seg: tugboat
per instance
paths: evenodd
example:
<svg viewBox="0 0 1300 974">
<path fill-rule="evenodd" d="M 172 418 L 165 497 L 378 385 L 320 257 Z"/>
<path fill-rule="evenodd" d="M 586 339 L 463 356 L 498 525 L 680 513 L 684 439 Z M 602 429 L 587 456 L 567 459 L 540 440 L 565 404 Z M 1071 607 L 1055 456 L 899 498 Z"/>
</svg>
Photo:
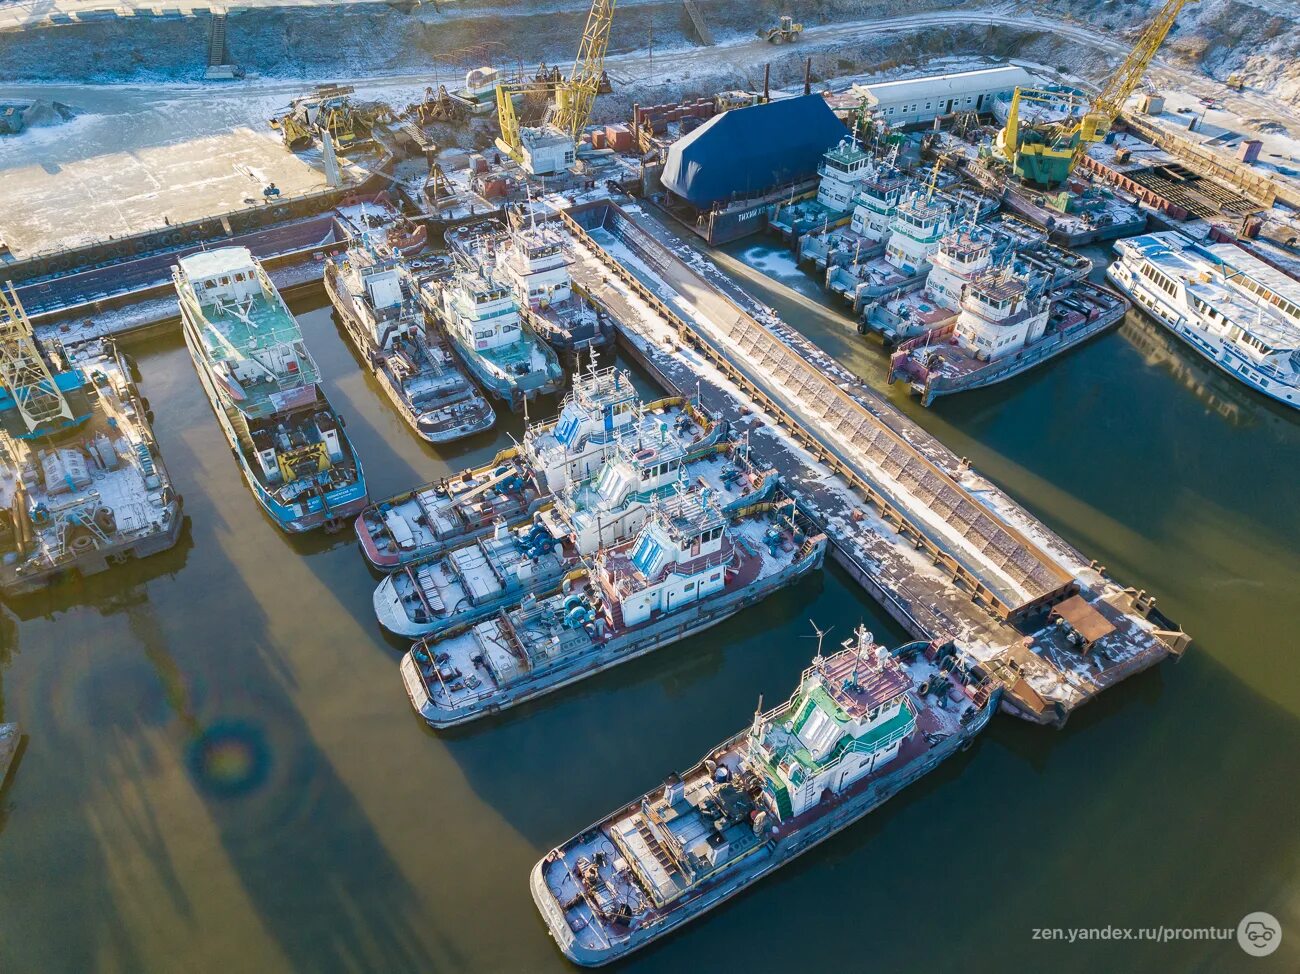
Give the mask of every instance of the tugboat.
<svg viewBox="0 0 1300 974">
<path fill-rule="evenodd" d="M 169 549 L 177 543 L 182 526 L 182 502 L 172 485 L 151 428 L 152 414 L 136 388 L 124 356 L 110 340 L 96 340 L 70 349 L 37 341 L 15 293 L 0 293 L 0 328 L 8 347 L 0 379 L 0 464 L 0 595 L 13 596 L 36 592 L 61 575 L 73 572 L 86 576 Z"/>
<path fill-rule="evenodd" d="M 380 571 L 390 571 L 492 533 L 500 520 L 511 526 L 528 520 L 551 495 L 593 475 L 613 453 L 622 436 L 650 435 L 663 427 L 691 453 L 708 451 L 725 436 L 727 424 L 705 414 L 684 399 L 674 398 L 643 404 L 626 372 L 593 368 L 577 375 L 556 421 L 528 427 L 521 445 L 500 452 L 491 463 L 464 472 L 449 480 L 428 483 L 371 505 L 356 521 L 356 530 L 365 559 Z"/>
<path fill-rule="evenodd" d="M 819 651 L 790 700 L 771 710 L 757 710 L 748 728 L 713 749 L 700 763 L 598 821 L 547 854 L 530 872 L 532 898 L 562 952 L 576 964 L 597 967 L 628 955 L 708 911 L 856 821 L 966 747 L 984 730 L 998 705 L 1002 687 L 979 672 L 978 667 L 947 644 L 910 643 L 890 653 L 861 626 L 840 651 L 824 658 Z"/>
<path fill-rule="evenodd" d="M 181 259 L 173 271 L 186 343 L 205 391 L 250 489 L 273 522 L 286 532 L 297 533 L 321 527 L 334 531 L 365 507 L 368 501 L 362 465 L 318 382 L 318 368 L 305 347 L 296 320 L 261 266 L 246 248 L 232 247 L 192 254 Z"/>
<path fill-rule="evenodd" d="M 422 302 L 441 325 L 464 364 L 489 394 L 510 403 L 513 408 L 528 399 L 557 392 L 563 384 L 564 372 L 554 351 L 525 324 L 514 288 L 495 279 L 485 242 L 464 243 L 475 238 L 476 228 L 462 228 L 449 232 L 447 239 L 457 259 L 451 275 L 427 281 L 421 287 Z"/>
<path fill-rule="evenodd" d="M 689 454 L 679 441 L 666 440 L 654 445 L 628 440 L 591 481 L 558 492 L 532 519 L 512 529 L 504 520 L 498 521 L 493 536 L 460 545 L 443 554 L 409 563 L 380 581 L 372 602 L 381 625 L 393 633 L 410 637 L 429 635 L 486 615 L 532 592 L 542 592 L 557 585 L 564 574 L 581 566 L 582 560 L 635 535 L 646 523 L 656 502 L 690 484 L 706 487 L 725 514 L 771 497 L 780 481 L 775 471 L 758 472 L 749 465 L 745 449 L 729 443 L 706 453 Z"/>
<path fill-rule="evenodd" d="M 324 285 L 350 339 L 371 369 L 390 400 L 421 438 L 431 443 L 447 443 L 488 430 L 496 422 L 494 410 L 457 366 L 444 342 L 428 342 L 422 312 L 411 293 L 409 278 L 396 254 L 383 250 L 366 235 L 345 256 L 329 258 L 324 271 Z"/>
<path fill-rule="evenodd" d="M 902 344 L 891 356 L 889 382 L 903 377 L 927 407 L 938 396 L 985 387 L 1012 378 L 1050 360 L 1121 322 L 1130 304 L 1118 294 L 1088 281 L 1075 281 L 1052 290 L 1045 275 L 1014 263 L 982 272 L 965 284 L 955 322 Z"/>
<path fill-rule="evenodd" d="M 416 643 L 400 664 L 403 680 L 413 707 L 436 729 L 457 725 L 515 706 L 711 627 L 822 565 L 826 536 L 812 533 L 789 499 L 758 503 L 729 518 L 707 490 L 683 490 L 658 502 L 648 523 L 632 540 L 600 551 L 593 566 L 573 570 L 558 589 L 542 597 L 531 593 L 513 607 Z"/>
<path fill-rule="evenodd" d="M 534 331 L 562 356 L 572 363 L 583 350 L 609 347 L 615 338 L 614 327 L 603 311 L 574 291 L 568 269 L 570 261 L 566 251 L 565 238 L 554 225 L 528 220 L 512 230 L 503 245 L 495 248 L 496 278 L 513 288 L 525 319 Z"/>
</svg>

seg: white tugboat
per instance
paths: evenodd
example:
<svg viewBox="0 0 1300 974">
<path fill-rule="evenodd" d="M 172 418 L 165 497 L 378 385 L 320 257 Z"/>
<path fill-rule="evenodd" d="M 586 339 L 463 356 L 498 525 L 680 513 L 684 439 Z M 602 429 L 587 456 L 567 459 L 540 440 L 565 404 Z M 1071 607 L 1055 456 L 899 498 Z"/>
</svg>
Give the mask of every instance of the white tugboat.
<svg viewBox="0 0 1300 974">
<path fill-rule="evenodd" d="M 827 289 L 841 296 L 853 306 L 855 313 L 868 314 L 872 304 L 898 292 L 921 287 L 931 267 L 931 258 L 939 250 L 942 239 L 954 225 L 954 211 L 949 201 L 930 193 L 917 192 L 900 202 L 887 239 L 884 256 L 870 261 L 830 267 L 827 274 Z"/>
<path fill-rule="evenodd" d="M 547 854 L 531 871 L 530 886 L 534 900 L 560 950 L 574 963 L 597 967 L 628 955 L 718 905 L 867 814 L 970 743 L 986 727 L 999 702 L 1002 688 L 951 647 L 915 642 L 890 653 L 861 627 L 837 654 L 815 657 L 791 699 L 777 708 L 755 712 L 750 727 L 713 749 L 700 763 L 598 821 Z"/>
<path fill-rule="evenodd" d="M 892 355 L 889 379 L 904 378 L 926 406 L 939 396 L 984 387 L 1017 376 L 1071 349 L 1121 322 L 1130 304 L 1118 294 L 1084 280 L 1052 289 L 1047 278 L 1036 271 L 1013 263 L 1001 269 L 985 271 L 964 285 L 959 313 L 953 324 L 902 344 Z"/>
<path fill-rule="evenodd" d="M 182 529 L 181 499 L 173 487 L 151 430 L 151 414 L 138 393 L 124 357 L 109 340 L 98 340 L 70 349 L 38 344 L 15 293 L 0 293 L 0 481 L 0 594 L 10 596 L 36 592 L 61 575 L 76 573 L 85 576 L 174 547 Z"/>
<path fill-rule="evenodd" d="M 464 472 L 452 478 L 429 483 L 385 499 L 366 509 L 355 524 L 364 557 L 375 567 L 386 572 L 493 532 L 499 520 L 512 526 L 528 520 L 555 493 L 596 473 L 624 436 L 653 436 L 664 426 L 689 454 L 709 453 L 726 436 L 727 426 L 680 397 L 643 404 L 626 372 L 593 369 L 577 375 L 556 421 L 529 426 L 520 445 L 503 451 L 490 463 Z"/>
<path fill-rule="evenodd" d="M 679 492 L 659 502 L 651 519 L 633 540 L 601 551 L 593 567 L 572 572 L 559 590 L 543 597 L 532 594 L 515 606 L 483 620 L 417 643 L 401 662 L 401 674 L 412 705 L 435 728 L 455 725 L 506 709 L 655 650 L 710 627 L 821 566 L 826 540 L 823 534 L 810 535 L 791 501 L 760 502 L 736 518 L 728 518 L 707 492 L 698 489 Z"/>
<path fill-rule="evenodd" d="M 853 207 L 853 199 L 856 185 L 872 173 L 873 156 L 861 148 L 856 139 L 846 137 L 827 151 L 818 166 L 819 181 L 818 192 L 814 199 L 778 206 L 768 224 L 781 235 L 792 244 L 801 236 L 819 227 L 825 230 L 846 222 Z"/>
<path fill-rule="evenodd" d="M 567 487 L 539 509 L 532 522 L 511 527 L 502 519 L 491 537 L 460 545 L 442 554 L 408 563 L 381 581 L 374 593 L 373 604 L 381 626 L 396 634 L 411 637 L 429 635 L 485 615 L 530 593 L 553 588 L 564 574 L 580 567 L 583 559 L 630 538 L 646 524 L 656 503 L 688 485 L 704 489 L 725 514 L 773 496 L 780 480 L 775 473 L 752 470 L 745 449 L 729 443 L 706 453 L 688 453 L 680 442 L 665 437 L 660 442 L 627 440 L 591 481 Z"/>
<path fill-rule="evenodd" d="M 1300 408 L 1300 283 L 1231 243 L 1199 244 L 1171 230 L 1119 241 L 1114 246 L 1120 259 L 1107 270 L 1107 277 L 1147 313 L 1198 353 L 1247 386 L 1283 404 Z"/>
<path fill-rule="evenodd" d="M 573 361 L 581 351 L 611 346 L 615 335 L 613 324 L 602 311 L 578 294 L 573 288 L 569 270 L 570 261 L 564 236 L 554 224 L 528 220 L 521 222 L 495 250 L 496 277 L 513 288 L 524 315 L 532 329 L 559 353 Z"/>
<path fill-rule="evenodd" d="M 324 286 L 354 346 L 367 363 L 390 400 L 421 438 L 432 443 L 445 443 L 471 436 L 491 428 L 496 418 L 491 406 L 457 367 L 445 343 L 428 341 L 423 314 L 412 292 L 414 286 L 397 256 L 363 236 L 345 255 L 328 259 L 324 273 Z"/>
<path fill-rule="evenodd" d="M 524 324 L 518 299 L 513 290 L 479 269 L 461 265 L 447 278 L 436 284 L 436 298 L 424 302 L 441 324 L 455 349 L 472 374 L 491 395 L 515 405 L 527 399 L 557 392 L 563 383 L 564 373 L 554 351 Z"/>
<path fill-rule="evenodd" d="M 812 262 L 818 270 L 824 271 L 833 266 L 862 263 L 881 255 L 900 201 L 914 180 L 895 166 L 896 150 L 892 150 L 887 158 L 872 165 L 854 183 L 854 192 L 850 201 L 851 213 L 848 225 L 818 232 L 811 232 L 800 238 L 798 252 L 800 262 Z"/>
</svg>

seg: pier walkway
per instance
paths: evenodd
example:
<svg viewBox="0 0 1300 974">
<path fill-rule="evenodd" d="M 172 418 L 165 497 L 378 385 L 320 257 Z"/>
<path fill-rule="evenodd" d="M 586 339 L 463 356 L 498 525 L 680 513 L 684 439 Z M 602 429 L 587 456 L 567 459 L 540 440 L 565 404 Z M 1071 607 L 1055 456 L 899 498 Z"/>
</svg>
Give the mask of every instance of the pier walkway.
<svg viewBox="0 0 1300 974">
<path fill-rule="evenodd" d="M 698 387 L 707 407 L 721 411 L 749 433 L 751 447 L 781 472 L 788 486 L 832 541 L 834 555 L 914 637 L 952 639 L 1007 683 L 1006 706 L 1034 722 L 1062 724 L 1070 712 L 1106 687 L 1185 648 L 1190 639 L 1153 607 L 1154 600 L 1105 576 L 1049 529 L 746 293 L 655 219 L 634 208 L 603 201 L 575 208 L 562 217 L 577 245 L 576 281 L 615 316 L 630 351 L 670 386 L 687 395 Z"/>
</svg>

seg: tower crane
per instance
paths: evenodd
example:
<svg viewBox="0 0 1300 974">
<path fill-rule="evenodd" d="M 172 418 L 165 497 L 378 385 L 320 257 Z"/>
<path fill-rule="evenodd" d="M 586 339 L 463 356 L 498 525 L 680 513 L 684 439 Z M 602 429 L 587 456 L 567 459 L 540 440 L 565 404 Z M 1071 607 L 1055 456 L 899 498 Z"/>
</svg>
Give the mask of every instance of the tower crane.
<svg viewBox="0 0 1300 974">
<path fill-rule="evenodd" d="M 524 133 L 516 113 L 513 98 L 518 93 L 543 87 L 554 90 L 555 98 L 545 127 L 567 137 L 570 144 L 575 146 L 591 117 L 596 97 L 608 84 L 604 66 L 616 0 L 593 0 L 581 39 L 577 57 L 567 78 L 513 82 L 498 86 L 496 93 L 498 118 L 501 134 L 498 144 L 510 157 L 532 171 L 536 171 L 533 159 L 524 144 Z"/>
<path fill-rule="evenodd" d="M 7 293 L 0 287 L 0 419 L 7 431 L 21 439 L 41 436 L 76 423 L 72 407 L 41 352 L 29 320 L 11 282 Z M 4 422 L 5 398 L 11 399 L 18 423 Z"/>
<path fill-rule="evenodd" d="M 1085 103 L 1083 97 L 1041 89 L 1015 89 L 1005 127 L 997 136 L 997 149 L 1024 180 L 1053 188 L 1065 181 L 1078 165 L 1089 145 L 1104 140 L 1128 99 L 1138 88 L 1146 71 L 1184 6 L 1198 0 L 1165 0 L 1162 6 L 1118 69 L 1109 77 L 1099 93 Z M 1063 118 L 1042 123 L 1022 120 L 1022 105 L 1054 105 Z"/>
</svg>

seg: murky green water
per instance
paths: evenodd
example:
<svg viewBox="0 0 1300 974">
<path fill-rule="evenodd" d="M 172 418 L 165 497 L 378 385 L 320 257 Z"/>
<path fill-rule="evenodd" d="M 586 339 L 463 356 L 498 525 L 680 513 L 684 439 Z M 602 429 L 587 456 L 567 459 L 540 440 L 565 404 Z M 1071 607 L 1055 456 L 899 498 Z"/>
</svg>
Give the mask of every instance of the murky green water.
<svg viewBox="0 0 1300 974">
<path fill-rule="evenodd" d="M 813 650 L 807 616 L 843 635 L 861 618 L 894 640 L 902 634 L 837 571 L 829 570 L 719 628 L 483 725 L 434 735 L 409 710 L 395 669 L 401 645 L 381 636 L 368 604 L 374 581 L 348 538 L 286 539 L 265 520 L 238 475 L 177 334 L 136 348 L 165 456 L 185 498 L 190 530 L 177 551 L 0 613 L 3 719 L 21 721 L 31 740 L 0 806 L 0 971 L 564 971 L 526 892 L 527 869 L 549 846 L 693 760 L 744 723 L 760 695 L 785 697 Z M 1295 814 L 1300 763 L 1300 558 L 1295 475 L 1300 466 L 1300 421 L 1241 391 L 1133 320 L 1039 374 L 924 411 L 899 403 L 1115 574 L 1151 590 L 1197 640 L 1189 657 L 1113 690 L 1059 733 L 1000 718 L 976 748 L 782 873 L 626 965 L 635 970 L 787 971 L 811 964 L 854 970 L 1295 970 L 1300 960 L 1300 835 Z M 518 418 L 464 449 L 437 454 L 410 435 L 319 309 L 301 308 L 304 330 L 365 463 L 375 497 L 488 457 L 520 429 Z M 1034 927 L 1230 925 L 1256 908 L 1276 913 L 1286 928 L 1282 950 L 1266 961 L 1247 959 L 1234 944 L 1046 944 L 1031 937 Z M 817 289 L 792 277 L 805 296 L 757 284 L 768 301 L 865 377 L 879 378 L 884 359 L 823 308 Z"/>
</svg>

